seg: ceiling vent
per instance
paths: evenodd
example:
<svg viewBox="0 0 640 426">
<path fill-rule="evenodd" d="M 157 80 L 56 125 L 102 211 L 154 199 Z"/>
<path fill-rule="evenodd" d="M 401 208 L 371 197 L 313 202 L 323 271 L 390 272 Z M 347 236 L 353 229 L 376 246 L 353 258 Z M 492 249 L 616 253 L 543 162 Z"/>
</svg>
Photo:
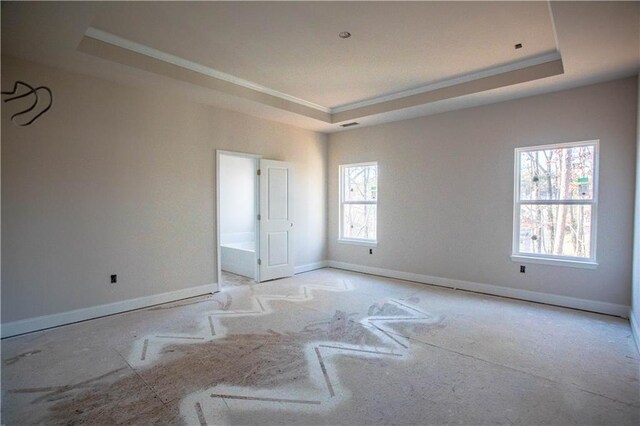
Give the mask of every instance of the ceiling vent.
<svg viewBox="0 0 640 426">
<path fill-rule="evenodd" d="M 341 124 L 340 126 L 344 128 L 345 127 L 349 127 L 354 126 L 360 124 L 357 122 L 351 122 L 349 123 Z"/>
</svg>

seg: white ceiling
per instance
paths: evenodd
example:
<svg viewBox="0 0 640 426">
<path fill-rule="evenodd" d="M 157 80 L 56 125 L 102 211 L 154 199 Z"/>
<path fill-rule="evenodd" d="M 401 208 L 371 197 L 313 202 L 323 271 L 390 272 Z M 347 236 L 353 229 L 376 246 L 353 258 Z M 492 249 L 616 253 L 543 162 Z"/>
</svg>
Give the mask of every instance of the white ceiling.
<svg viewBox="0 0 640 426">
<path fill-rule="evenodd" d="M 419 105 L 399 102 L 395 106 L 355 117 L 363 126 L 531 95 L 637 74 L 640 61 L 640 2 L 552 2 L 484 2 L 198 2 L 46 3 L 2 2 L 2 53 L 128 84 L 152 86 L 190 99 L 320 131 L 337 131 L 341 127 L 331 122 L 330 113 L 378 103 L 415 92 L 426 91 L 562 57 L 563 74 L 457 95 Z M 187 79 L 174 78 L 127 63 L 123 64 L 78 51 L 78 46 L 92 28 L 151 53 L 157 58 L 168 58 L 193 69 L 269 93 L 325 112 L 329 120 L 256 97 L 248 97 L 212 84 L 206 87 Z M 339 31 L 349 31 L 354 35 L 345 41 L 337 37 Z M 523 43 L 523 49 L 514 49 L 514 43 Z"/>
<path fill-rule="evenodd" d="M 333 108 L 426 85 L 555 51 L 556 47 L 549 10 L 545 2 L 492 3 L 480 2 L 472 3 L 411 2 L 402 4 L 385 2 L 288 2 L 194 3 L 186 7 L 181 2 L 131 3 L 114 2 L 105 6 L 91 23 L 93 27 L 138 43 L 328 108 Z M 342 40 L 337 34 L 342 31 L 351 31 L 352 38 Z M 523 43 L 523 49 L 514 50 L 515 43 Z"/>
</svg>

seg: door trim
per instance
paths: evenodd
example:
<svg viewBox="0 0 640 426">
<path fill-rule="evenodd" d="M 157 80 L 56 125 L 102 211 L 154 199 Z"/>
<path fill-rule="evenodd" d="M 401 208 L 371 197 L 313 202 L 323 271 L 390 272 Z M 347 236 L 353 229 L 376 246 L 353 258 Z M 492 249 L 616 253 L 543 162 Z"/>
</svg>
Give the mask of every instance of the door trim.
<svg viewBox="0 0 640 426">
<path fill-rule="evenodd" d="M 257 172 L 262 155 L 240 152 L 221 150 L 216 150 L 216 164 L 215 168 L 216 186 L 216 202 L 215 206 L 216 220 L 216 271 L 217 279 L 216 281 L 217 291 L 221 291 L 221 283 L 222 279 L 221 272 L 221 244 L 220 221 L 220 158 L 222 155 L 231 156 L 235 156 L 253 159 L 255 167 L 254 180 L 255 193 L 254 206 L 255 236 L 255 242 L 256 248 L 255 253 L 254 272 L 254 281 L 259 283 L 259 269 L 257 261 L 259 254 L 259 249 L 260 224 L 257 218 L 259 213 L 259 179 Z"/>
</svg>

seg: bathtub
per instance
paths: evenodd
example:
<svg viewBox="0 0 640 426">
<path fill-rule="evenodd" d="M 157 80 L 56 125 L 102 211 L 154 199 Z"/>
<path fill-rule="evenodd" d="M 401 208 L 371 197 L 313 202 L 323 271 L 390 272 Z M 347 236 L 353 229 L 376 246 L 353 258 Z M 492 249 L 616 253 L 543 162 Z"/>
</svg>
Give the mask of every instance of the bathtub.
<svg viewBox="0 0 640 426">
<path fill-rule="evenodd" d="M 255 241 L 243 241 L 241 242 L 223 242 L 221 246 L 221 269 L 225 271 L 250 278 L 255 279 L 256 256 L 255 255 Z"/>
</svg>

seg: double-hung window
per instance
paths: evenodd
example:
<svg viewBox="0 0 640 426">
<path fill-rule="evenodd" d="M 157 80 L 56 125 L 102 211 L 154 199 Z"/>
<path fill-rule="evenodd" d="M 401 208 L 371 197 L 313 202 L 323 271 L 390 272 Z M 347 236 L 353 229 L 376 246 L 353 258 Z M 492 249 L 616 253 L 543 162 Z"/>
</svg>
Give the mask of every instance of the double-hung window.
<svg viewBox="0 0 640 426">
<path fill-rule="evenodd" d="M 584 142 L 568 143 L 521 148 L 515 149 L 515 181 L 513 249 L 512 260 L 592 268 L 596 267 L 596 226 L 598 191 L 598 141 L 586 141 Z"/>
<path fill-rule="evenodd" d="M 340 165 L 340 220 L 339 241 L 356 244 L 373 245 L 377 244 L 377 212 L 378 190 L 378 170 L 376 162 Z"/>
</svg>

